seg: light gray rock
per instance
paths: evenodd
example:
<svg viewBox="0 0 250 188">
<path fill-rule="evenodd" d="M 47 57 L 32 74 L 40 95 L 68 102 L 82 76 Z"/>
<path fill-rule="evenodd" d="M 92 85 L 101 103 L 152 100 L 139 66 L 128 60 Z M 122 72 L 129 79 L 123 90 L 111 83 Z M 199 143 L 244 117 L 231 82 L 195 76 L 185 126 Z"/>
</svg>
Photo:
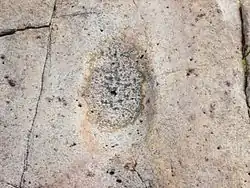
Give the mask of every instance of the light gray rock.
<svg viewBox="0 0 250 188">
<path fill-rule="evenodd" d="M 33 30 L 28 30 L 0 38 L 0 76 L 0 137 L 0 169 L 1 167 L 0 179 L 14 184 L 19 185 L 20 180 L 23 169 L 24 162 L 26 154 L 27 138 L 28 131 L 30 130 L 34 116 L 36 112 L 36 105 L 40 91 L 41 77 L 47 51 L 48 29 Z"/>
<path fill-rule="evenodd" d="M 160 186 L 179 187 L 249 187 L 249 181 L 249 139 L 249 120 L 244 91 L 244 73 L 241 61 L 241 24 L 238 11 L 238 6 L 235 1 L 190 1 L 190 3 L 177 3 L 171 6 L 170 11 L 175 13 L 175 17 L 163 20 L 159 27 L 155 18 L 151 14 L 143 18 L 149 22 L 157 24 L 157 26 L 149 26 L 154 37 L 148 36 L 152 38 L 165 36 L 171 40 L 160 39 L 163 49 L 157 58 L 157 53 L 159 47 L 155 47 L 153 59 L 164 57 L 168 57 L 154 64 L 155 75 L 159 84 L 156 105 L 156 113 L 149 141 L 149 146 L 154 154 L 155 167 Z M 172 22 L 172 35 L 166 35 L 168 22 Z M 156 35 L 161 27 L 165 27 L 160 34 Z M 157 11 L 161 15 L 161 11 Z"/>
<path fill-rule="evenodd" d="M 110 126 L 106 127 L 97 126 L 95 123 L 91 124 L 86 117 L 88 113 L 92 113 L 87 108 L 86 102 L 83 96 L 88 84 L 88 73 L 91 74 L 91 62 L 101 54 L 101 49 L 105 55 L 102 55 L 109 61 L 108 56 L 113 54 L 108 49 L 109 45 L 104 44 L 103 48 L 98 46 L 105 38 L 111 41 L 115 42 L 111 37 L 108 39 L 108 35 L 112 34 L 112 30 L 103 32 L 96 25 L 96 21 L 99 21 L 95 14 L 84 20 L 81 16 L 57 18 L 53 20 L 52 29 L 50 58 L 46 65 L 43 94 L 41 98 L 36 121 L 34 128 L 28 171 L 25 174 L 26 187 L 44 186 L 61 187 L 98 187 L 99 185 L 110 186 L 115 186 L 124 185 L 136 187 L 144 187 L 144 184 L 149 184 L 152 177 L 152 170 L 146 155 L 139 155 L 146 150 L 142 145 L 148 130 L 146 111 L 135 120 L 136 122 L 126 126 L 122 129 Z M 141 49 L 136 49 L 121 39 L 117 40 L 124 49 L 117 46 L 114 48 L 122 51 L 117 53 L 117 57 L 124 53 L 132 54 L 129 49 L 135 50 L 135 58 L 139 55 L 142 57 L 142 54 L 136 54 L 142 51 Z M 146 173 L 144 183 L 140 178 L 138 167 Z M 123 82 L 128 85 L 126 80 L 131 78 L 124 75 Z M 136 67 L 127 67 L 136 72 Z M 150 87 L 146 82 L 143 87 L 149 88 Z M 99 63 L 101 64 L 101 60 L 95 64 L 98 68 Z M 147 77 L 141 79 L 149 79 L 149 74 Z M 110 22 L 107 17 L 105 22 Z M 139 60 L 143 62 L 147 62 L 147 60 Z M 99 34 L 104 33 L 102 38 Z M 89 30 L 84 30 L 84 28 L 89 28 Z M 134 94 L 129 94 L 131 98 Z M 147 67 L 141 67 L 142 70 Z M 88 37 L 89 32 L 92 34 Z M 148 163 L 148 167 L 144 166 Z"/>
<path fill-rule="evenodd" d="M 18 186 L 10 184 L 9 183 L 1 182 L 0 182 L 0 187 L 7 188 L 14 188 Z"/>
<path fill-rule="evenodd" d="M 1 7 L 0 16 L 0 35 L 10 32 L 13 30 L 20 30 L 25 28 L 34 27 L 42 27 L 46 25 L 49 25 L 53 10 L 55 0 L 26 0 L 22 1 L 18 0 L 3 0 L 1 1 L 0 2 L 0 9 Z"/>
<path fill-rule="evenodd" d="M 233 0 L 189 1 L 179 1 L 165 0 L 151 1 L 141 0 L 101 1 L 97 0 L 83 1 L 58 0 L 50 29 L 48 54 L 37 51 L 46 61 L 38 107 L 31 133 L 27 164 L 23 178 L 23 187 L 31 188 L 36 187 L 63 188 L 136 187 L 140 188 L 147 187 L 159 188 L 172 187 L 249 187 L 250 148 L 249 143 L 250 126 L 245 91 L 245 73 L 242 64 L 242 24 L 239 11 L 239 3 Z M 9 160 L 11 164 L 23 167 L 23 159 L 19 156 Z M 41 84 L 41 77 L 31 83 Z M 10 179 L 3 179 L 14 184 L 19 183 Z M 25 121 L 23 125 L 30 128 L 31 124 Z M 21 138 L 26 139 L 28 128 Z M 38 94 L 31 104 L 35 106 Z M 28 114 L 21 109 L 17 109 L 23 114 Z M 24 148 L 21 153 L 25 155 L 26 150 Z M 17 173 L 17 180 L 22 175 Z M 9 112 L 4 109 L 3 113 Z M 9 174 L 5 172 L 4 177 Z"/>
</svg>

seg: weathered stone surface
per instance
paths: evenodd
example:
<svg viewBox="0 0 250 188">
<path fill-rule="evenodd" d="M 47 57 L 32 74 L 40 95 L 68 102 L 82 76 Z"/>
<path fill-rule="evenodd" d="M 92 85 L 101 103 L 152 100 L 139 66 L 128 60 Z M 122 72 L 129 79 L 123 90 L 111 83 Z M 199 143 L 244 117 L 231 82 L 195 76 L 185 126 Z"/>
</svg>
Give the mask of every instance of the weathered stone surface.
<svg viewBox="0 0 250 188">
<path fill-rule="evenodd" d="M 22 1 L 18 0 L 1 0 L 0 3 L 0 9 L 1 7 L 0 16 L 0 35 L 10 31 L 10 30 L 23 29 L 29 27 L 38 27 L 46 25 L 50 25 L 49 24 L 52 14 L 54 6 L 54 1 L 56 0 L 26 0 Z"/>
<path fill-rule="evenodd" d="M 59 18 L 53 20 L 52 28 L 51 55 L 46 67 L 43 93 L 38 111 L 36 123 L 34 127 L 33 138 L 33 145 L 30 153 L 29 166 L 27 173 L 25 173 L 25 182 L 31 182 L 31 184 L 26 183 L 26 186 L 33 187 L 40 185 L 44 186 L 65 187 L 97 187 L 101 184 L 107 186 L 130 185 L 134 187 L 142 187 L 150 182 L 148 178 L 152 179 L 152 170 L 148 161 L 148 169 L 145 165 L 148 157 L 140 154 L 145 151 L 144 147 L 140 148 L 146 135 L 148 127 L 147 120 L 151 118 L 147 116 L 146 107 L 143 114 L 132 123 L 123 129 L 102 131 L 99 126 L 88 121 L 87 114 L 88 109 L 83 95 L 88 81 L 91 66 L 99 51 L 103 50 L 104 55 L 108 50 L 108 45 L 98 47 L 99 42 L 103 42 L 100 36 L 101 30 L 86 41 L 89 31 L 80 28 L 88 27 L 94 32 L 96 29 L 96 23 L 92 21 L 98 18 L 93 14 L 88 21 L 80 16 Z M 145 182 L 141 181 L 137 173 L 138 168 L 146 171 Z M 127 169 L 123 167 L 127 164 L 135 163 L 135 170 Z M 110 175 L 109 170 L 114 170 L 115 174 Z M 106 33 L 106 39 L 112 41 L 112 38 L 108 38 L 108 33 Z M 127 47 L 123 52 L 130 53 Z M 149 87 L 146 83 L 143 87 Z M 64 181 L 69 177 L 70 181 Z M 141 145 L 136 145 L 142 141 Z M 132 70 L 136 70 L 135 66 Z"/>
<path fill-rule="evenodd" d="M 46 62 L 39 103 L 30 139 L 30 146 L 27 167 L 24 172 L 23 187 L 83 188 L 112 187 L 174 187 L 249 187 L 250 148 L 249 143 L 250 126 L 245 91 L 245 73 L 242 63 L 242 26 L 239 10 L 239 5 L 235 0 L 189 1 L 124 1 L 101 1 L 97 0 L 85 1 L 81 0 L 77 1 L 57 0 L 55 16 L 52 20 L 48 55 L 40 53 Z M 14 157 L 13 164 L 19 164 L 14 160 L 23 161 L 22 157 Z M 10 179 L 3 179 L 14 184 L 19 183 Z M 30 127 L 30 123 L 24 121 L 23 126 Z M 41 77 L 33 83 L 40 84 Z"/>
<path fill-rule="evenodd" d="M 174 24 L 171 40 L 167 44 L 163 42 L 164 51 L 160 53 L 167 58 L 159 64 L 155 64 L 155 74 L 159 83 L 157 107 L 149 144 L 154 154 L 154 164 L 161 188 L 167 185 L 171 187 L 249 187 L 249 144 L 249 120 L 244 92 L 244 74 L 241 62 L 241 25 L 236 2 L 208 1 L 190 1 L 190 4 L 178 3 L 174 6 L 169 6 L 177 15 L 181 15 L 182 19 L 177 16 L 170 19 Z M 159 26 L 151 27 L 153 36 L 160 28 L 167 25 L 168 19 Z M 155 16 L 149 15 L 145 20 L 156 20 Z M 170 36 L 165 34 L 167 28 L 159 36 Z M 181 11 L 178 7 L 184 7 Z M 171 67 L 169 71 L 167 67 Z"/>
<path fill-rule="evenodd" d="M 7 188 L 13 188 L 15 186 L 17 185 L 11 185 L 7 183 L 3 182 L 0 182 L 0 187 Z"/>
<path fill-rule="evenodd" d="M 0 57 L 1 55 L 0 64 L 0 84 L 0 135 L 1 139 L 0 143 L 0 166 L 1 170 L 0 179 L 11 183 L 19 185 L 21 175 L 23 170 L 24 160 L 26 153 L 27 136 L 28 132 L 31 127 L 34 116 L 36 112 L 36 105 L 40 91 L 41 77 L 47 51 L 48 32 L 48 28 L 35 30 L 28 30 L 0 38 Z"/>
</svg>

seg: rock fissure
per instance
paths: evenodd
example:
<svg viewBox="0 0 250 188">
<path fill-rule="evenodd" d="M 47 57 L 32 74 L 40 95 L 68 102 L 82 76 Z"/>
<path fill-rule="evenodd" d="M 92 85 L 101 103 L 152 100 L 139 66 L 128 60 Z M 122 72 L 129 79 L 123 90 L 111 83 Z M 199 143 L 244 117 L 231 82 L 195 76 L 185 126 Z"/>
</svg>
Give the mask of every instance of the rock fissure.
<svg viewBox="0 0 250 188">
<path fill-rule="evenodd" d="M 52 20 L 54 16 L 56 8 L 56 0 L 54 3 L 53 12 L 50 21 L 49 25 L 46 27 L 49 27 L 49 33 L 48 40 L 47 51 L 43 67 L 42 71 L 41 80 L 40 89 L 36 105 L 35 109 L 35 113 L 33 117 L 31 126 L 28 132 L 27 137 L 26 151 L 23 164 L 23 169 L 20 180 L 19 184 L 19 188 L 21 188 L 23 187 L 25 172 L 27 171 L 28 167 L 28 161 L 30 153 L 31 142 L 31 138 L 33 131 L 33 130 L 35 123 L 37 117 L 38 109 L 43 91 L 44 87 L 44 83 L 45 71 L 46 65 L 50 57 L 51 53 L 51 37 L 52 29 L 51 24 L 52 26 Z"/>
<path fill-rule="evenodd" d="M 16 32 L 28 30 L 32 30 L 45 28 L 49 28 L 51 26 L 52 18 L 56 16 L 54 16 L 56 9 L 56 4 L 57 0 L 55 0 L 53 8 L 53 10 L 51 18 L 48 24 L 33 26 L 35 25 L 30 25 L 22 28 L 18 28 L 5 30 L 0 32 L 0 37 L 2 37 L 15 34 Z"/>
<path fill-rule="evenodd" d="M 145 182 L 139 172 L 135 169 L 135 171 L 138 177 L 141 181 L 142 183 L 145 187 L 145 188 L 149 188 L 148 187 L 145 183 Z"/>
<path fill-rule="evenodd" d="M 28 26 L 23 28 L 11 29 L 0 32 L 0 37 L 2 37 L 15 34 L 17 32 L 21 31 L 30 30 L 39 29 L 46 28 L 50 27 L 50 24 L 46 24 L 48 25 L 34 26 Z"/>
<path fill-rule="evenodd" d="M 14 184 L 1 180 L 0 181 L 1 182 L 15 188 L 18 188 L 18 186 Z"/>
<path fill-rule="evenodd" d="M 247 58 L 250 53 L 249 49 L 248 51 L 248 46 L 246 42 L 246 20 L 244 18 L 244 10 L 242 2 L 240 2 L 239 9 L 240 18 L 241 22 L 241 41 L 242 59 L 244 71 L 244 91 L 246 100 L 246 104 L 248 108 L 248 114 L 250 118 L 250 105 L 248 99 L 248 92 L 247 94 L 248 84 L 249 66 L 247 60 Z"/>
</svg>

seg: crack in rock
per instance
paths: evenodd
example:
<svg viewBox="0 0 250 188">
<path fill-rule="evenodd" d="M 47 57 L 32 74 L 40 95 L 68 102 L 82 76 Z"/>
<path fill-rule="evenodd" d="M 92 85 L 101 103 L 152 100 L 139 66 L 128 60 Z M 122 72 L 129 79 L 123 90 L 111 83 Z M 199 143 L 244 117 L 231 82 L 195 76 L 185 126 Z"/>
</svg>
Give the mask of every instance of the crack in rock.
<svg viewBox="0 0 250 188">
<path fill-rule="evenodd" d="M 31 137 L 33 130 L 34 126 L 38 111 L 39 103 L 40 105 L 41 96 L 43 92 L 44 84 L 44 78 L 46 65 L 51 55 L 51 36 L 52 30 L 51 23 L 52 25 L 52 20 L 54 16 L 56 8 L 56 0 L 55 0 L 54 4 L 53 11 L 50 21 L 49 25 L 45 26 L 48 27 L 49 27 L 49 33 L 48 40 L 47 51 L 43 67 L 42 72 L 41 81 L 40 90 L 36 105 L 34 117 L 33 117 L 31 126 L 28 132 L 27 137 L 26 151 L 24 160 L 23 165 L 23 169 L 20 180 L 19 184 L 19 188 L 21 188 L 23 187 L 24 179 L 24 175 L 27 170 L 28 166 L 28 160 L 30 152 L 30 147 L 31 145 L 30 140 L 31 142 Z M 30 29 L 35 29 L 33 28 L 27 28 Z"/>
<path fill-rule="evenodd" d="M 9 36 L 7 35 L 12 35 L 19 31 L 31 30 L 36 29 L 46 28 L 50 27 L 50 24 L 46 25 L 36 26 L 28 26 L 23 28 L 11 29 L 0 32 L 0 37 Z"/>
<path fill-rule="evenodd" d="M 19 188 L 17 185 L 7 182 L 3 180 L 0 180 L 0 182 L 1 182 L 15 188 Z"/>
<path fill-rule="evenodd" d="M 30 25 L 25 27 L 20 28 L 10 29 L 2 31 L 0 31 L 0 37 L 9 36 L 7 35 L 12 35 L 19 31 L 31 30 L 36 29 L 47 28 L 51 26 L 52 18 L 56 16 L 54 16 L 56 9 L 56 4 L 57 0 L 55 0 L 54 4 L 53 9 L 52 15 L 48 24 L 35 26 Z"/>
<path fill-rule="evenodd" d="M 38 98 L 36 105 L 35 112 L 34 116 L 32 120 L 32 124 L 28 132 L 27 139 L 26 152 L 24 160 L 23 171 L 22 173 L 20 182 L 19 187 L 22 188 L 24 181 L 24 174 L 27 170 L 28 166 L 28 159 L 30 150 L 31 142 L 30 144 L 31 137 L 33 130 L 34 126 L 38 111 L 39 104 L 41 99 L 41 96 L 43 92 L 44 79 L 44 75 L 45 71 L 46 63 L 47 62 L 50 55 L 51 37 L 51 29 L 48 37 L 48 41 L 47 52 L 45 60 L 43 67 L 42 73 L 41 82 L 40 90 Z"/>
<path fill-rule="evenodd" d="M 95 14 L 95 15 L 99 16 L 102 14 L 100 12 L 94 11 L 90 11 L 86 12 L 77 12 L 70 14 L 65 14 L 55 17 L 58 18 L 63 17 L 61 18 L 66 17 L 71 17 L 82 16 L 86 18 L 91 15 Z"/>
<path fill-rule="evenodd" d="M 241 47 L 242 53 L 242 59 L 244 71 L 244 91 L 246 103 L 248 110 L 248 114 L 250 118 L 250 105 L 248 99 L 249 95 L 247 91 L 249 86 L 248 86 L 249 66 L 247 60 L 248 54 L 249 56 L 250 51 L 248 51 L 248 47 L 246 39 L 246 34 L 247 30 L 246 25 L 247 25 L 246 20 L 244 17 L 244 8 L 242 2 L 240 2 L 239 5 L 239 10 L 241 25 L 241 37 L 242 35 L 241 41 L 242 49 Z"/>
</svg>

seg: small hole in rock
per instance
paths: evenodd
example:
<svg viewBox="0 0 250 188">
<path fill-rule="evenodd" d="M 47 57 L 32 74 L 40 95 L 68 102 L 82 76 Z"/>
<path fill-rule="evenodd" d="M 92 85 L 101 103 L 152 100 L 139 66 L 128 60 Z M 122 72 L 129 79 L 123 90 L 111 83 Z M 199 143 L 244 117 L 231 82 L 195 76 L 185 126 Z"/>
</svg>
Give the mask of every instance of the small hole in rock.
<svg viewBox="0 0 250 188">
<path fill-rule="evenodd" d="M 16 83 L 14 80 L 10 79 L 9 78 L 8 82 L 11 87 L 15 87 Z"/>
<path fill-rule="evenodd" d="M 114 175 L 115 174 L 114 170 L 112 170 L 108 173 L 111 175 Z"/>
<path fill-rule="evenodd" d="M 111 93 L 111 94 L 115 96 L 117 95 L 117 92 L 114 90 L 113 90 L 109 92 Z"/>
<path fill-rule="evenodd" d="M 74 142 L 68 147 L 72 147 L 78 145 Z"/>
<path fill-rule="evenodd" d="M 149 104 L 150 103 L 150 99 L 147 99 L 146 103 Z"/>
<path fill-rule="evenodd" d="M 231 85 L 232 84 L 228 81 L 225 82 L 226 86 L 230 87 Z"/>
<path fill-rule="evenodd" d="M 113 148 L 119 145 L 117 144 L 115 144 L 111 146 Z"/>
<path fill-rule="evenodd" d="M 121 179 L 117 179 L 116 181 L 117 183 L 121 183 L 123 181 Z"/>
<path fill-rule="evenodd" d="M 195 69 L 188 69 L 186 75 L 187 76 L 189 76 L 194 73 Z"/>
</svg>

